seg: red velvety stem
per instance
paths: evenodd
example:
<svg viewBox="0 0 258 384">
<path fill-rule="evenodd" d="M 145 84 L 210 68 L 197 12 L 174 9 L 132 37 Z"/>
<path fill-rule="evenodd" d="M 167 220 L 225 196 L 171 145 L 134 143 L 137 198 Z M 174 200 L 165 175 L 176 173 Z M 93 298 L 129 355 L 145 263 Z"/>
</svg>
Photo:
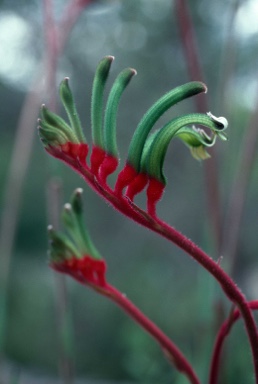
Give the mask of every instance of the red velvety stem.
<svg viewBox="0 0 258 384">
<path fill-rule="evenodd" d="M 61 273 L 66 273 L 84 285 L 89 285 L 98 292 L 113 300 L 115 302 L 153 337 L 160 345 L 171 362 L 175 365 L 177 369 L 188 377 L 191 384 L 200 384 L 200 383 L 193 369 L 188 361 L 174 343 L 148 318 L 130 301 L 121 293 L 115 288 L 108 284 L 105 277 L 106 273 L 106 262 L 102 259 L 95 259 L 88 255 L 84 255 L 81 259 L 74 257 L 66 260 L 50 263 L 50 267 Z"/>
<path fill-rule="evenodd" d="M 172 341 L 147 317 L 129 300 L 124 295 L 111 285 L 107 284 L 105 288 L 108 293 L 108 297 L 112 300 L 117 304 L 139 324 L 141 325 L 143 329 L 151 335 L 160 345 L 169 359 L 175 365 L 177 369 L 188 377 L 190 383 L 195 384 L 201 384 L 191 365 L 182 353 Z"/>
<path fill-rule="evenodd" d="M 230 315 L 228 319 L 224 322 L 218 332 L 214 347 L 213 354 L 211 362 L 211 366 L 209 378 L 209 384 L 217 384 L 218 380 L 219 367 L 221 358 L 222 348 L 226 338 L 229 334 L 231 329 L 234 324 L 241 316 L 239 309 L 235 309 Z M 252 301 L 248 303 L 248 305 L 251 310 L 258 310 L 258 301 Z"/>
<path fill-rule="evenodd" d="M 215 278 L 220 284 L 227 297 L 237 306 L 243 318 L 251 347 L 255 372 L 256 382 L 258 384 L 258 337 L 256 324 L 251 310 L 245 297 L 227 273 L 210 257 L 194 243 L 172 227 L 161 221 L 160 219 L 156 218 L 155 220 L 156 224 L 153 226 L 153 230 L 170 240 L 190 255 L 215 277 Z"/>
</svg>

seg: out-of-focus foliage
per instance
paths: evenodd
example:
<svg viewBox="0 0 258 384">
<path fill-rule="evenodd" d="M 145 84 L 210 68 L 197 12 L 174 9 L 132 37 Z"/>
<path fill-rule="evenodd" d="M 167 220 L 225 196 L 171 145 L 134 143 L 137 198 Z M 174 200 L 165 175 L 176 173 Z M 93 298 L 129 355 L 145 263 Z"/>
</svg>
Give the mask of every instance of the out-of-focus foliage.
<svg viewBox="0 0 258 384">
<path fill-rule="evenodd" d="M 75 187 L 84 187 L 87 221 L 94 241 L 109 264 L 109 279 L 123 291 L 155 321 L 180 345 L 194 365 L 203 381 L 207 374 L 207 359 L 210 355 L 215 326 L 216 305 L 220 292 L 211 279 L 180 251 L 166 241 L 138 226 L 115 212 L 102 201 L 75 175 L 63 165 L 47 157 L 36 136 L 22 200 L 22 204 L 11 269 L 9 296 L 6 358 L 26 370 L 39 370 L 47 374 L 57 375 L 57 343 L 52 273 L 46 265 L 46 230 L 47 220 L 46 185 L 50 177 L 62 178 L 63 184 L 63 195 L 66 200 Z M 125 158 L 129 141 L 140 118 L 149 106 L 166 91 L 189 80 L 179 32 L 174 2 L 170 0 L 95 1 L 81 15 L 58 62 L 57 85 L 65 75 L 69 77 L 86 134 L 89 129 L 90 98 L 94 69 L 103 56 L 110 54 L 116 57 L 112 70 L 110 83 L 120 70 L 128 66 L 136 68 L 138 74 L 122 98 L 118 121 L 118 136 L 121 158 Z M 224 95 L 220 94 L 221 76 L 226 64 L 225 45 L 230 14 L 234 1 L 219 0 L 215 2 L 197 0 L 189 3 L 198 43 L 199 57 L 203 67 L 211 112 L 217 115 L 225 114 L 230 123 L 229 142 L 217 147 L 221 192 L 225 208 L 245 129 L 254 105 L 258 51 L 257 40 L 257 21 L 254 17 L 255 1 L 246 1 L 240 6 L 233 30 L 232 43 L 235 47 L 232 63 L 233 70 L 225 80 Z M 180 378 L 173 372 L 156 345 L 112 304 L 69 281 L 70 302 L 74 332 L 74 352 L 78 376 L 83 376 L 152 383 L 181 383 Z M 1 132 L 0 149 L 0 209 L 2 205 L 3 189 L 7 178 L 9 162 L 20 111 L 31 81 L 44 57 L 44 27 L 40 1 L 0 1 L 0 128 Z M 179 140 L 169 153 L 165 164 L 168 185 L 165 196 L 159 207 L 160 216 L 174 225 L 206 250 L 212 253 L 202 163 L 194 161 Z M 258 295 L 247 276 L 250 269 L 254 270 L 257 263 L 257 207 L 258 172 L 253 171 L 239 247 L 236 281 L 250 293 Z M 248 377 L 244 373 L 252 371 L 248 348 L 241 329 L 237 326 L 238 337 L 231 336 L 227 353 L 226 382 L 252 383 L 252 376 Z M 190 100 L 168 112 L 159 124 L 182 113 L 194 111 L 194 103 Z M 66 2 L 53 0 L 57 20 Z M 47 103 L 49 95 L 42 96 Z M 145 200 L 139 196 L 139 200 L 143 205 Z M 246 14 L 251 21 L 245 23 Z"/>
</svg>

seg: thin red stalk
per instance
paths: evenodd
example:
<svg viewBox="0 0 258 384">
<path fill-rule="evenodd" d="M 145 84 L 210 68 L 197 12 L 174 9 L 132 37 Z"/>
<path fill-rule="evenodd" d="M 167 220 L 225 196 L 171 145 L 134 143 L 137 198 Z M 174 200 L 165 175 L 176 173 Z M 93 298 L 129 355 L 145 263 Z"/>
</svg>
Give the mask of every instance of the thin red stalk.
<svg viewBox="0 0 258 384">
<path fill-rule="evenodd" d="M 208 271 L 209 271 L 220 284 L 223 290 L 232 303 L 237 306 L 243 318 L 251 347 L 254 367 L 256 380 L 258 384 L 258 337 L 256 324 L 252 313 L 244 296 L 235 283 L 223 269 L 211 258 L 195 244 L 173 228 L 164 223 L 158 219 L 155 221 L 161 226 L 152 229 L 159 233 L 171 241 L 190 255 Z"/>
<path fill-rule="evenodd" d="M 211 364 L 209 380 L 209 384 L 217 384 L 218 380 L 219 369 L 222 351 L 222 348 L 226 338 L 229 334 L 234 324 L 241 316 L 239 309 L 235 309 L 230 315 L 228 319 L 224 322 L 219 330 L 215 343 Z M 253 301 L 248 303 L 249 308 L 252 310 L 258 310 L 258 301 Z"/>
<path fill-rule="evenodd" d="M 147 332 L 158 342 L 168 358 L 176 367 L 181 373 L 185 374 L 188 378 L 190 383 L 195 384 L 200 384 L 200 382 L 190 363 L 189 363 L 185 357 L 175 344 L 161 331 L 159 327 L 155 324 L 138 309 L 131 301 L 127 299 L 125 295 L 120 292 L 115 288 L 108 284 L 105 288 L 109 294 L 107 296 L 117 304 L 128 314 Z"/>
<path fill-rule="evenodd" d="M 191 17 L 185 0 L 176 0 L 175 2 L 177 18 L 182 40 L 182 45 L 188 67 L 189 76 L 191 80 L 195 80 L 204 81 L 204 77 L 201 64 L 199 59 L 199 55 L 196 41 L 195 32 Z M 216 251 L 219 251 L 221 243 L 221 223 L 220 200 L 219 187 L 217 169 L 216 153 L 211 147 L 211 158 L 205 162 L 204 167 L 206 183 L 207 197 L 208 208 L 210 215 L 213 231 Z M 201 113 L 209 111 L 207 96 L 207 94 L 202 94 L 194 98 L 196 105 L 196 110 Z"/>
</svg>

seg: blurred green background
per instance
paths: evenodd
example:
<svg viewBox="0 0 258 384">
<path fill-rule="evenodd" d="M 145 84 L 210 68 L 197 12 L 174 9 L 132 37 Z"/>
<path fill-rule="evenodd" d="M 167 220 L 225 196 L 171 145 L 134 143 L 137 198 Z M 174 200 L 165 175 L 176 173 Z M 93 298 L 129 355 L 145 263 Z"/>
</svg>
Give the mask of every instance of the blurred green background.
<svg viewBox="0 0 258 384">
<path fill-rule="evenodd" d="M 118 138 L 122 164 L 126 157 L 127 148 L 137 123 L 150 105 L 170 89 L 190 80 L 179 28 L 177 11 L 174 0 L 127 0 L 93 1 L 82 10 L 56 63 L 57 69 L 50 95 L 46 40 L 49 31 L 44 19 L 44 5 L 52 2 L 0 0 L 0 157 L 0 206 L 3 218 L 8 194 L 12 196 L 13 208 L 17 205 L 17 222 L 8 274 L 5 274 L 6 255 L 0 254 L 3 282 L 8 275 L 7 285 L 2 285 L 0 312 L 4 337 L 1 341 L 1 360 L 0 383 L 40 382 L 49 383 L 58 379 L 60 368 L 60 296 L 58 292 L 60 285 L 47 265 L 47 244 L 46 227 L 52 214 L 48 200 L 50 185 L 58 184 L 61 204 L 65 203 L 74 189 L 81 186 L 84 190 L 86 219 L 95 244 L 107 260 L 109 280 L 129 297 L 179 345 L 197 370 L 202 382 L 206 382 L 215 330 L 229 307 L 216 283 L 186 255 L 167 241 L 130 221 L 115 211 L 90 190 L 76 174 L 62 164 L 46 155 L 36 133 L 36 118 L 42 101 L 54 108 L 59 83 L 64 76 L 69 77 L 86 134 L 89 138 L 91 86 L 96 65 L 104 55 L 116 56 L 111 73 L 109 85 L 120 70 L 128 66 L 135 68 L 138 74 L 122 97 L 118 119 Z M 230 196 L 249 122 L 256 112 L 257 94 L 258 27 L 257 22 L 258 6 L 256 1 L 218 0 L 214 2 L 196 0 L 186 2 L 192 19 L 204 80 L 208 87 L 208 105 L 214 115 L 225 115 L 229 119 L 228 142 L 217 144 L 215 154 L 218 171 L 222 214 L 221 231 L 226 218 Z M 105 383 L 117 382 L 164 383 L 182 384 L 188 382 L 171 368 L 156 344 L 112 303 L 67 278 L 68 360 L 73 366 L 75 380 L 82 378 L 82 382 Z M 165 165 L 168 184 L 165 195 L 159 206 L 159 215 L 218 259 L 221 255 L 215 247 L 207 203 L 205 168 L 204 164 L 194 160 L 181 142 L 174 141 L 170 148 Z M 258 183 L 257 158 L 254 159 L 233 269 L 234 278 L 251 300 L 258 297 L 257 238 L 257 199 Z M 251 358 L 242 323 L 238 323 L 228 340 L 223 369 L 224 383 L 253 383 Z M 177 115 L 195 111 L 194 100 L 188 100 L 168 111 L 159 122 L 158 127 Z M 53 0 L 54 19 L 58 21 L 67 5 L 83 3 Z M 16 140 L 24 156 L 28 155 L 28 167 L 23 168 L 23 155 L 18 156 L 11 172 Z M 41 85 L 42 91 L 28 108 L 24 108 L 29 92 L 38 90 Z M 28 119 L 27 127 L 17 139 L 21 115 Z M 222 266 L 228 269 L 227 254 L 223 254 Z M 29 142 L 30 132 L 34 132 L 31 154 Z M 144 197 L 140 196 L 137 200 L 144 207 Z M 12 221 L 13 209 L 5 217 Z M 63 382 L 72 383 L 73 379 L 66 377 Z M 34 126 L 29 124 L 35 113 Z M 56 108 L 63 114 L 58 101 Z"/>
</svg>

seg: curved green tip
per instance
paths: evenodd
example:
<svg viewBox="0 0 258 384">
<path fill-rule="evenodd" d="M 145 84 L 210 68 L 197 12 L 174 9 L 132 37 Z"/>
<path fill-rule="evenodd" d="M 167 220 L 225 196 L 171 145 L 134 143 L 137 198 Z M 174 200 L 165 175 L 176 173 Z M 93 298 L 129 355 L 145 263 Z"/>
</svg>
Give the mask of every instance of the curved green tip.
<svg viewBox="0 0 258 384">
<path fill-rule="evenodd" d="M 59 92 L 60 90 L 60 95 L 62 102 L 64 106 L 70 122 L 72 129 L 74 132 L 80 143 L 85 143 L 86 139 L 83 133 L 80 120 L 78 114 L 76 106 L 74 100 L 72 92 L 69 86 L 69 78 L 67 77 L 61 82 Z"/>
<path fill-rule="evenodd" d="M 224 130 L 227 128 L 228 124 L 226 119 L 222 118 L 217 119 L 213 115 L 207 114 L 191 114 L 173 119 L 162 128 L 154 133 L 146 143 L 146 146 L 144 150 L 141 165 L 141 171 L 165 184 L 166 180 L 163 171 L 163 166 L 165 157 L 170 141 L 175 137 L 179 137 L 186 145 L 190 147 L 192 153 L 195 158 L 202 159 L 209 157 L 208 153 L 205 151 L 205 147 L 209 147 L 215 144 L 216 137 L 222 135 Z M 193 125 L 198 124 L 211 129 L 213 136 L 210 137 L 201 129 L 187 127 L 187 125 Z"/>
<path fill-rule="evenodd" d="M 114 60 L 114 56 L 105 56 L 100 62 L 97 67 L 94 78 L 92 90 L 91 107 L 91 120 L 92 134 L 92 138 L 94 145 L 104 149 L 103 128 L 103 115 L 102 117 L 103 109 L 103 105 L 104 91 L 105 87 L 113 60 Z"/>
<path fill-rule="evenodd" d="M 207 92 L 207 88 L 205 84 L 201 82 L 190 82 L 183 85 L 177 87 L 173 89 L 160 98 L 145 114 L 139 123 L 134 134 L 129 147 L 128 156 L 127 160 L 130 165 L 133 166 L 136 171 L 139 172 L 141 165 L 141 159 L 145 143 L 150 132 L 154 125 L 161 116 L 170 108 L 174 105 L 183 100 L 192 96 L 203 92 Z"/>
<path fill-rule="evenodd" d="M 125 89 L 129 83 L 133 76 L 137 74 L 136 70 L 131 68 L 127 68 L 122 71 L 116 78 L 112 87 L 107 101 L 106 108 L 104 123 L 104 148 L 107 153 L 117 158 L 118 156 L 118 152 L 116 136 L 116 123 L 118 107 L 122 94 Z"/>
</svg>

